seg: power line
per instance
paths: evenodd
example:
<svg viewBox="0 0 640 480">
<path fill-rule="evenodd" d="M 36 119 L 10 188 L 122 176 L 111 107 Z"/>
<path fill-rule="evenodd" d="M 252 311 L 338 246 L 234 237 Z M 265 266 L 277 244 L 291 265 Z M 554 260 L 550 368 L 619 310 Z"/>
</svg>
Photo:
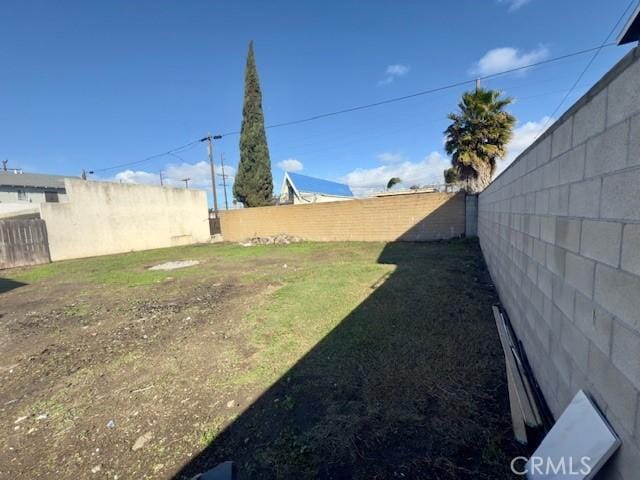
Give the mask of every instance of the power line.
<svg viewBox="0 0 640 480">
<path fill-rule="evenodd" d="M 384 138 L 391 137 L 401 132 L 409 135 L 410 142 L 415 138 L 411 133 L 417 130 L 422 130 L 441 123 L 442 117 L 426 120 L 421 117 L 416 118 L 415 114 L 403 113 L 392 117 L 396 119 L 410 120 L 408 124 L 403 121 L 396 121 L 385 119 L 383 126 L 377 125 L 358 128 L 345 139 L 344 135 L 333 136 L 334 133 L 345 133 L 340 130 L 332 130 L 329 134 L 325 133 L 313 137 L 313 141 L 306 141 L 301 144 L 292 144 L 286 141 L 286 147 L 295 158 L 300 155 L 309 157 L 334 151 L 341 151 L 345 147 L 360 144 L 364 142 L 370 142 L 371 138 Z M 540 97 L 559 96 L 566 93 L 566 89 L 550 90 L 526 96 L 515 95 L 518 103 L 524 103 Z M 524 82 L 528 90 L 528 85 L 540 82 Z M 589 86 L 585 82 L 579 86 Z M 546 121 L 543 116 L 542 122 Z"/>
<path fill-rule="evenodd" d="M 611 43 L 574 52 L 564 55 L 514 68 L 468 80 L 461 81 L 437 87 L 407 95 L 384 100 L 325 113 L 296 120 L 273 124 L 265 127 L 267 129 L 271 129 L 300 124 L 343 114 L 376 107 L 438 92 L 470 84 L 475 84 L 477 80 L 485 80 L 543 65 L 559 61 L 576 56 L 584 54 L 610 46 L 616 45 L 614 43 Z M 241 131 L 232 131 L 221 135 L 224 136 L 238 135 Z"/>
<path fill-rule="evenodd" d="M 314 155 L 342 149 L 344 147 L 369 141 L 372 138 L 384 138 L 395 135 L 402 132 L 407 134 L 416 130 L 423 130 L 428 127 L 442 122 L 442 118 L 432 119 L 426 121 L 421 118 L 416 120 L 415 115 L 403 114 L 394 118 L 402 117 L 405 120 L 411 118 L 411 122 L 385 122 L 384 126 L 380 128 L 372 126 L 356 130 L 344 140 L 344 135 L 340 135 L 338 139 L 334 139 L 331 135 L 318 135 L 313 141 L 307 142 L 301 144 L 293 145 L 289 142 L 285 145 L 291 152 L 295 152 L 294 156 L 300 155 L 305 156 Z M 548 91 L 542 92 L 535 95 L 521 97 L 517 96 L 516 98 L 519 103 L 524 103 L 540 97 L 558 96 L 566 93 L 567 89 Z M 588 86 L 583 83 L 582 86 Z"/>
<path fill-rule="evenodd" d="M 158 154 L 153 155 L 137 161 L 134 161 L 116 165 L 100 169 L 93 169 L 93 172 L 97 173 L 111 170 L 135 165 L 143 163 L 161 157 L 169 155 L 175 156 L 179 158 L 176 153 L 185 151 L 191 147 L 199 143 L 201 140 L 196 140 L 175 148 Z"/>
<path fill-rule="evenodd" d="M 470 84 L 475 84 L 477 80 L 488 80 L 512 73 L 557 62 L 563 60 L 595 51 L 598 52 L 602 49 L 616 44 L 612 42 L 574 52 L 518 67 L 513 68 L 467 80 L 460 81 L 402 96 L 333 111 L 295 120 L 268 125 L 265 129 L 272 129 L 296 125 L 330 117 L 377 107 L 439 92 Z M 201 138 L 172 149 L 138 160 L 99 169 L 92 169 L 93 172 L 98 173 L 140 164 L 165 156 L 183 152 L 201 142 Z M 240 130 L 221 134 L 222 137 L 241 134 Z M 609 39 L 610 34 L 605 41 Z"/>
<path fill-rule="evenodd" d="M 635 2 L 635 0 L 631 0 L 603 41 L 601 45 L 595 49 L 596 50 L 565 95 L 556 107 L 543 126 L 537 136 L 539 136 L 545 131 L 549 124 L 549 123 L 554 121 L 555 116 L 566 101 L 578 85 L 599 54 L 602 49 L 611 45 L 606 43 L 618 27 L 620 23 L 624 18 L 630 8 Z"/>
</svg>

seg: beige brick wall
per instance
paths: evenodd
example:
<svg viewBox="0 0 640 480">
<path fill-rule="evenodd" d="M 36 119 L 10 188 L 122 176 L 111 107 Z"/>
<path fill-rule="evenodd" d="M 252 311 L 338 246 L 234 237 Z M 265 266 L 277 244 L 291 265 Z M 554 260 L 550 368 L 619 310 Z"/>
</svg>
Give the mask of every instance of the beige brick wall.
<svg viewBox="0 0 640 480">
<path fill-rule="evenodd" d="M 413 194 L 339 202 L 303 205 L 292 205 L 272 207 L 252 208 L 221 212 L 222 237 L 227 241 L 240 241 L 251 237 L 286 234 L 317 241 L 392 241 L 396 240 L 421 241 L 452 238 L 464 235 L 465 223 L 465 199 L 463 193 L 419 193 Z"/>
<path fill-rule="evenodd" d="M 479 236 L 483 252 L 500 297 L 529 356 L 534 371 L 552 411 L 557 417 L 580 388 L 591 394 L 624 443 L 600 478 L 633 480 L 640 476 L 640 153 L 640 49 L 635 48 L 609 72 L 479 196 Z"/>
</svg>

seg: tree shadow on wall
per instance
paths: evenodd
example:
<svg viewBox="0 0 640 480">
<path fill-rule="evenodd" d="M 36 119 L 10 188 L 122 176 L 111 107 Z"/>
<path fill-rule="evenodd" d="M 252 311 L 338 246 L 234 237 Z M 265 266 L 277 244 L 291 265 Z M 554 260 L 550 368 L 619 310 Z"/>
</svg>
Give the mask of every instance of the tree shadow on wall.
<svg viewBox="0 0 640 480">
<path fill-rule="evenodd" d="M 396 242 L 387 244 L 378 259 L 379 263 L 396 265 L 395 271 L 380 285 L 371 285 L 372 293 L 211 443 L 176 475 L 176 479 L 189 478 L 229 459 L 237 464 L 239 479 L 277 478 L 364 479 L 453 479 L 464 478 L 485 479 L 510 478 L 509 459 L 523 453 L 512 440 L 503 356 L 490 306 L 498 301 L 476 241 L 459 240 L 427 243 Z M 409 239 L 416 232 L 406 232 Z"/>
</svg>

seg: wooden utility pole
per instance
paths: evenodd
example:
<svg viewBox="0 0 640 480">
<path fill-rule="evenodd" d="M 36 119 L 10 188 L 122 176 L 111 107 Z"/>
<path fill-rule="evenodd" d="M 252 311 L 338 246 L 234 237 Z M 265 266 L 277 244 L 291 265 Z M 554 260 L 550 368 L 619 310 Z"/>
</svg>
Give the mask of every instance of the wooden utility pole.
<svg viewBox="0 0 640 480">
<path fill-rule="evenodd" d="M 481 82 L 480 78 L 477 78 L 476 80 L 475 87 L 477 93 L 481 87 Z"/>
<path fill-rule="evenodd" d="M 225 210 L 228 210 L 228 201 L 227 194 L 226 179 L 227 177 L 224 166 L 224 153 L 221 153 L 221 164 L 222 174 L 221 174 L 223 182 L 224 197 L 225 203 Z"/>
<path fill-rule="evenodd" d="M 191 179 L 192 178 L 185 178 L 181 180 L 184 182 L 185 182 L 185 188 L 187 189 L 189 188 L 188 183 Z"/>
<path fill-rule="evenodd" d="M 163 186 L 163 173 L 161 170 L 159 173 L 160 181 L 160 185 Z"/>
<path fill-rule="evenodd" d="M 216 218 L 218 213 L 217 198 L 217 194 L 215 174 L 215 169 L 213 157 L 213 140 L 221 139 L 223 135 L 213 135 L 209 134 L 200 140 L 200 142 L 207 142 L 208 150 L 209 164 L 210 162 L 211 178 L 212 190 L 214 209 L 214 215 Z"/>
<path fill-rule="evenodd" d="M 212 140 L 213 138 L 210 133 L 206 138 L 207 138 L 208 153 L 211 172 L 212 193 L 213 197 L 214 213 L 217 218 L 218 212 L 217 195 L 214 160 L 213 157 L 213 144 Z"/>
</svg>

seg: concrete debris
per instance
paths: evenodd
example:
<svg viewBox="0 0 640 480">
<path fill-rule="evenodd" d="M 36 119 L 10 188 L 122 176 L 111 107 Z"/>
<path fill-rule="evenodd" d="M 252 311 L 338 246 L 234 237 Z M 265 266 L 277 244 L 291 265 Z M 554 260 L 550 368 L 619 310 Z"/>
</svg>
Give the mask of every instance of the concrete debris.
<svg viewBox="0 0 640 480">
<path fill-rule="evenodd" d="M 161 270 L 165 271 L 168 270 L 172 270 L 189 267 L 194 266 L 199 264 L 200 262 L 196 260 L 187 260 L 183 261 L 174 261 L 168 262 L 150 267 L 149 270 Z"/>
<path fill-rule="evenodd" d="M 278 235 L 266 237 L 254 237 L 244 242 L 240 242 L 240 245 L 247 247 L 259 245 L 285 245 L 293 243 L 298 243 L 302 241 L 302 239 L 297 237 L 284 234 L 278 234 Z"/>
<path fill-rule="evenodd" d="M 153 433 L 152 432 L 148 432 L 137 438 L 137 439 L 132 447 L 132 451 L 136 451 L 144 447 L 146 443 L 150 441 L 153 437 Z"/>
</svg>

